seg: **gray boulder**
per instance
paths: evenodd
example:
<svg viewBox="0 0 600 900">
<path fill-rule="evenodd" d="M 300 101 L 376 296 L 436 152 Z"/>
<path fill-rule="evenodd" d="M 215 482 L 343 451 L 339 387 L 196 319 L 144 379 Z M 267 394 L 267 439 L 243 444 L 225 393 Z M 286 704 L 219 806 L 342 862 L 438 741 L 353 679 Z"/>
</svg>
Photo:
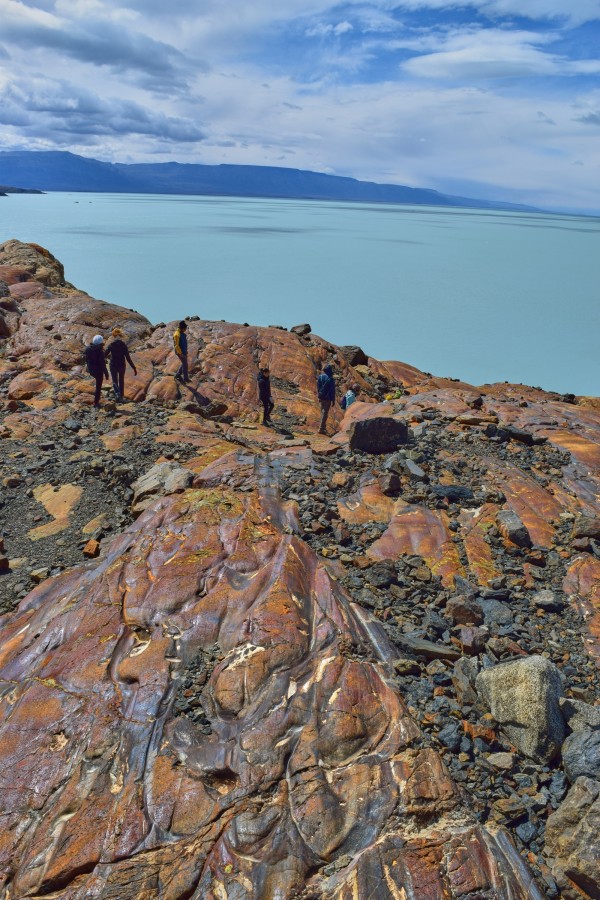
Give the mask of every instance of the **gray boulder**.
<svg viewBox="0 0 600 900">
<path fill-rule="evenodd" d="M 479 696 L 485 703 L 507 737 L 520 753 L 541 763 L 547 763 L 556 756 L 564 740 L 566 729 L 559 703 L 562 692 L 562 679 L 559 671 L 553 663 L 541 656 L 531 656 L 519 660 L 503 663 L 483 671 L 476 678 L 476 689 Z"/>
<path fill-rule="evenodd" d="M 570 782 L 573 783 L 582 776 L 600 780 L 600 730 L 579 730 L 570 735 L 564 743 L 561 750 L 565 772 Z"/>
<path fill-rule="evenodd" d="M 600 898 L 600 783 L 591 779 L 583 777 L 578 779 L 559 808 L 548 819 L 545 834 L 545 854 L 553 876 L 559 886 L 563 900 L 582 900 L 586 898 Z"/>
<path fill-rule="evenodd" d="M 351 451 L 358 450 L 369 453 L 376 454 L 393 453 L 400 445 L 408 442 L 408 427 L 406 422 L 387 417 L 372 417 L 374 418 L 354 422 L 349 432 L 349 447 Z"/>
<path fill-rule="evenodd" d="M 156 464 L 133 483 L 132 487 L 134 494 L 132 502 L 132 512 L 135 517 L 139 515 L 160 496 L 181 492 L 191 485 L 193 478 L 191 471 L 175 463 L 165 462 Z"/>
</svg>

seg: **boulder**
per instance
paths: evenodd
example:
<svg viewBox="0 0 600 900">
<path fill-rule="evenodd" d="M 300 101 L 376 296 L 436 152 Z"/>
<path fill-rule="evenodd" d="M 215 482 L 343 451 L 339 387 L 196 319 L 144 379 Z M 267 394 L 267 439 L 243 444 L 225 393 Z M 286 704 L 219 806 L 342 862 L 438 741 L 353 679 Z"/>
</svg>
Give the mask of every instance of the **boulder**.
<svg viewBox="0 0 600 900">
<path fill-rule="evenodd" d="M 340 346 L 339 349 L 349 365 L 354 367 L 359 366 L 368 366 L 369 362 L 369 358 L 360 347 L 352 345 Z"/>
<path fill-rule="evenodd" d="M 581 776 L 600 780 L 600 730 L 576 730 L 566 739 L 561 750 L 565 772 L 570 782 L 574 783 Z"/>
<path fill-rule="evenodd" d="M 565 736 L 565 726 L 559 703 L 562 692 L 562 682 L 559 670 L 553 663 L 541 656 L 531 656 L 523 659 L 499 664 L 480 673 L 476 680 L 476 690 L 512 744 L 524 755 L 541 763 L 547 763 L 557 755 Z"/>
<path fill-rule="evenodd" d="M 561 805 L 548 819 L 545 834 L 545 854 L 551 867 L 552 874 L 558 885 L 562 900 L 583 900 L 600 897 L 600 782 L 582 776 L 576 782 Z"/>
<path fill-rule="evenodd" d="M 132 485 L 134 493 L 132 504 L 132 512 L 136 517 L 142 512 L 157 498 L 161 496 L 181 492 L 190 486 L 194 475 L 188 470 L 175 463 L 163 462 L 153 466 Z"/>
<path fill-rule="evenodd" d="M 290 331 L 295 334 L 302 336 L 310 334 L 312 330 L 311 325 L 307 323 L 303 323 L 305 324 L 296 325 L 291 328 Z"/>
<path fill-rule="evenodd" d="M 408 427 L 406 423 L 389 417 L 375 417 L 373 418 L 354 422 L 351 427 L 349 437 L 349 447 L 351 451 L 358 450 L 369 453 L 378 454 L 391 453 L 398 449 L 399 445 L 407 443 L 408 439 Z"/>
</svg>

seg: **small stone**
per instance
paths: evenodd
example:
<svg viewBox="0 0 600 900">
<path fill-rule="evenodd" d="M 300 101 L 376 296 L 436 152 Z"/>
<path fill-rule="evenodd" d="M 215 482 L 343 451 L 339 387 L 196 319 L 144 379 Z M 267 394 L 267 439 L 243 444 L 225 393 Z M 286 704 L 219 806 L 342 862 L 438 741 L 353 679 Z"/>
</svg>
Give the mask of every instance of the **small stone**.
<svg viewBox="0 0 600 900">
<path fill-rule="evenodd" d="M 497 752 L 489 755 L 486 760 L 488 764 L 497 769 L 507 771 L 511 770 L 513 768 L 515 759 L 514 754 L 505 752 Z"/>
<path fill-rule="evenodd" d="M 5 572 L 10 571 L 10 562 L 9 558 L 2 554 L 0 554 L 0 572 Z"/>
<path fill-rule="evenodd" d="M 456 624 L 467 625 L 481 625 L 484 621 L 483 611 L 481 605 L 477 602 L 466 597 L 457 596 L 450 599 L 446 605 L 445 612 L 446 617 Z"/>
<path fill-rule="evenodd" d="M 475 656 L 484 651 L 486 642 L 489 637 L 489 631 L 485 626 L 481 627 L 473 626 L 461 626 L 459 633 L 459 640 L 463 653 L 469 656 Z"/>
<path fill-rule="evenodd" d="M 378 482 L 382 493 L 388 496 L 395 496 L 401 491 L 401 484 L 399 476 L 393 472 L 379 477 Z"/>
<path fill-rule="evenodd" d="M 551 590 L 544 589 L 535 593 L 532 599 L 535 606 L 547 612 L 559 612 L 563 610 L 565 606 L 565 601 L 560 598 Z"/>
<path fill-rule="evenodd" d="M 394 668 L 397 674 L 401 676 L 420 675 L 421 669 L 417 661 L 411 659 L 401 658 L 394 661 Z"/>
<path fill-rule="evenodd" d="M 562 754 L 564 769 L 569 780 L 572 784 L 581 776 L 600 781 L 600 730 L 579 730 L 570 735 L 562 745 Z"/>
<path fill-rule="evenodd" d="M 31 571 L 30 576 L 35 583 L 39 583 L 45 580 L 49 575 L 49 571 L 50 571 L 48 567 L 41 567 Z"/>
<path fill-rule="evenodd" d="M 531 538 L 527 529 L 521 519 L 512 510 L 501 510 L 497 516 L 497 521 L 499 530 L 506 540 L 520 547 L 531 547 Z"/>
<path fill-rule="evenodd" d="M 94 539 L 90 539 L 83 548 L 83 555 L 89 558 L 94 558 L 98 557 L 100 550 L 100 543 Z"/>
</svg>

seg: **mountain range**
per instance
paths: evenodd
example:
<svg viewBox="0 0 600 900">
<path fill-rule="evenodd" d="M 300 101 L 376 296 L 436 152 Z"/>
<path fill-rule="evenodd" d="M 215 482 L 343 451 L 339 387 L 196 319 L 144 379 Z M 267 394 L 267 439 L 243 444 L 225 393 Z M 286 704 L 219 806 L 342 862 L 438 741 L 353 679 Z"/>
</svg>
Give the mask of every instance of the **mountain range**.
<svg viewBox="0 0 600 900">
<path fill-rule="evenodd" d="M 303 199 L 424 205 L 451 207 L 521 210 L 532 210 L 532 207 L 489 200 L 472 199 L 444 194 L 434 190 L 391 184 L 381 184 L 305 170 L 267 166 L 183 164 L 175 162 L 126 164 L 105 162 L 61 151 L 0 151 L 0 183 L 43 191 L 68 191 L 200 195 Z"/>
</svg>

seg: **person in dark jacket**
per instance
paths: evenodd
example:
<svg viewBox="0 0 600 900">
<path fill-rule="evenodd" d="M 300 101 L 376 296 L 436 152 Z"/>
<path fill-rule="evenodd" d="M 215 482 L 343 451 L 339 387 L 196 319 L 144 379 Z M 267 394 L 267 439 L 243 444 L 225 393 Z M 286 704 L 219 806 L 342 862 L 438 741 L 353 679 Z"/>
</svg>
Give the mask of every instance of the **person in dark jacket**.
<svg viewBox="0 0 600 900">
<path fill-rule="evenodd" d="M 186 383 L 190 381 L 188 370 L 188 347 L 186 331 L 187 331 L 187 322 L 181 321 L 178 326 L 173 335 L 173 343 L 175 352 L 179 359 L 181 364 L 175 375 L 176 380 Z"/>
<path fill-rule="evenodd" d="M 125 336 L 123 331 L 116 326 L 112 331 L 113 340 L 106 349 L 105 354 L 106 358 L 109 358 L 109 365 L 115 397 L 118 401 L 124 400 L 124 383 L 125 379 L 126 363 L 130 365 L 135 375 L 137 375 L 137 370 L 131 358 L 127 345 L 123 339 Z"/>
<path fill-rule="evenodd" d="M 259 399 L 263 406 L 264 413 L 263 416 L 263 425 L 267 426 L 271 425 L 270 415 L 274 407 L 274 403 L 271 396 L 270 375 L 269 367 L 261 367 L 257 380 L 258 385 Z"/>
<path fill-rule="evenodd" d="M 85 357 L 87 369 L 89 373 L 95 380 L 94 407 L 99 407 L 101 391 L 104 378 L 108 380 L 109 376 L 106 365 L 106 361 L 103 347 L 104 339 L 100 334 L 93 337 L 91 344 L 86 347 L 85 352 Z"/>
<path fill-rule="evenodd" d="M 319 432 L 321 434 L 326 434 L 326 428 L 327 418 L 331 407 L 335 401 L 336 391 L 336 387 L 334 379 L 332 366 L 328 364 L 324 366 L 323 372 L 317 377 L 317 392 L 322 414 Z"/>
</svg>

